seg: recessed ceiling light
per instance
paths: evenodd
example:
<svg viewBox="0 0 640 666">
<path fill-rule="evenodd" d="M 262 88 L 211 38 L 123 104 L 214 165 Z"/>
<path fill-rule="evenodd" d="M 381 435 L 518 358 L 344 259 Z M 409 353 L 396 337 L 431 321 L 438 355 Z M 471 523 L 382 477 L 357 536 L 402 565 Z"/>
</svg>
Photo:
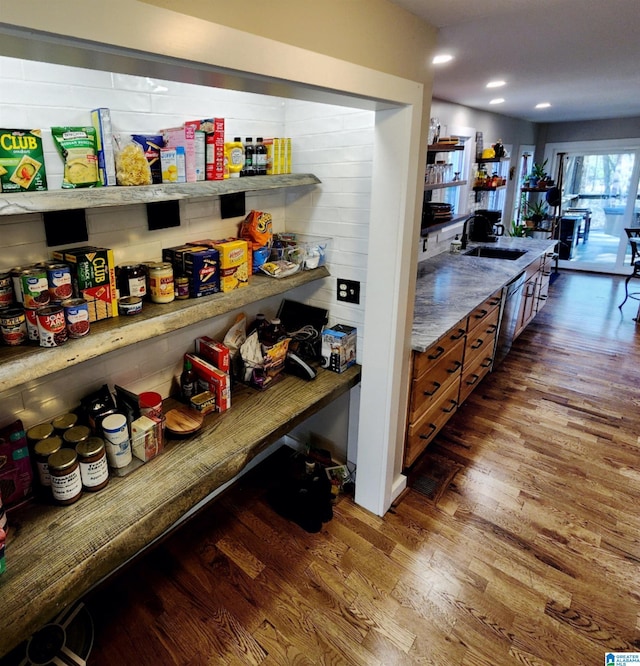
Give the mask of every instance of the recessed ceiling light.
<svg viewBox="0 0 640 666">
<path fill-rule="evenodd" d="M 443 64 L 449 62 L 453 59 L 453 56 L 449 54 L 441 54 L 434 56 L 434 57 L 432 61 L 433 64 Z"/>
<path fill-rule="evenodd" d="M 487 83 L 486 86 L 488 88 L 498 88 L 503 86 L 507 83 L 503 80 L 495 80 Z"/>
<path fill-rule="evenodd" d="M 535 108 L 538 109 L 548 108 L 552 105 L 548 102 L 544 102 L 536 104 Z"/>
<path fill-rule="evenodd" d="M 500 104 L 505 102 L 505 99 L 503 98 L 495 98 L 489 101 L 491 102 L 488 102 L 492 105 Z"/>
</svg>

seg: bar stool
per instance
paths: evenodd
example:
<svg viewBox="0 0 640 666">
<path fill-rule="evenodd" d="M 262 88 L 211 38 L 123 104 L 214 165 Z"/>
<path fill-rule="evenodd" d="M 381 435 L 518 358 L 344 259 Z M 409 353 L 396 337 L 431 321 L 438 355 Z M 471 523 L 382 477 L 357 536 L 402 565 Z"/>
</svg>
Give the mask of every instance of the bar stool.
<svg viewBox="0 0 640 666">
<path fill-rule="evenodd" d="M 625 297 L 621 304 L 618 306 L 621 310 L 625 302 L 630 298 L 640 300 L 640 292 L 635 292 L 629 293 L 628 288 L 629 283 L 632 278 L 640 278 L 640 260 L 638 260 L 633 263 L 633 272 L 626 278 L 625 283 Z"/>
</svg>

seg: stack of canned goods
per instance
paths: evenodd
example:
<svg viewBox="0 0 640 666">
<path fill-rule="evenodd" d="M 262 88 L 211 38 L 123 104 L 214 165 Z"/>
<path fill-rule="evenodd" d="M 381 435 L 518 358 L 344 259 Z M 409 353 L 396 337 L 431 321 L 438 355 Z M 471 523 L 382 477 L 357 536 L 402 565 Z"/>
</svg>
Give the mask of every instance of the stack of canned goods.
<svg viewBox="0 0 640 666">
<path fill-rule="evenodd" d="M 88 306 L 83 298 L 72 298 L 73 292 L 70 269 L 67 264 L 43 262 L 29 267 L 15 267 L 8 272 L 0 273 L 0 334 L 4 343 L 11 346 L 23 344 L 28 340 L 37 342 L 44 347 L 55 347 L 63 344 L 69 338 L 79 338 L 88 334 L 90 328 Z"/>
</svg>

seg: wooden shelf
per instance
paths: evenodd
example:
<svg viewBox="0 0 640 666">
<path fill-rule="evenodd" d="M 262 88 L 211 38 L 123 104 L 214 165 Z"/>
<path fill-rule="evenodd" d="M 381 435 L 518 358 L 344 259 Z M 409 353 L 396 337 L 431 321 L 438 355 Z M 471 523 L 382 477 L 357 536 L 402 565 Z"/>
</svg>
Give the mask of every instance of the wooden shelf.
<svg viewBox="0 0 640 666">
<path fill-rule="evenodd" d="M 0 347 L 0 392 L 14 388 L 19 385 L 74 366 L 88 360 L 137 343 L 229 312 L 257 301 L 281 294 L 300 286 L 330 276 L 328 269 L 324 266 L 308 271 L 301 271 L 289 277 L 278 279 L 256 274 L 250 278 L 249 287 L 195 299 L 179 300 L 166 304 L 144 303 L 142 314 L 131 316 L 122 316 L 105 320 L 92 324 L 90 333 L 83 338 L 70 340 L 58 348 L 45 348 L 30 344 L 13 347 Z"/>
<path fill-rule="evenodd" d="M 522 187 L 520 192 L 545 192 L 550 191 L 548 190 L 552 188 L 536 188 Z"/>
<path fill-rule="evenodd" d="M 468 182 L 465 180 L 461 180 L 457 181 L 453 181 L 445 183 L 429 184 L 425 184 L 424 191 L 427 191 L 455 187 L 459 187 L 464 185 Z"/>
<path fill-rule="evenodd" d="M 0 194 L 0 216 L 89 208 L 117 206 L 196 198 L 250 191 L 256 191 L 317 184 L 321 182 L 314 174 L 287 174 L 283 175 L 232 178 L 221 181 L 207 181 L 192 183 L 177 183 L 127 187 L 122 186 L 91 188 L 81 188 L 73 190 L 52 190 L 44 192 L 26 192 L 15 194 Z"/>
<path fill-rule="evenodd" d="M 506 185 L 500 185 L 502 186 L 492 187 L 473 187 L 473 191 L 475 192 L 488 191 L 496 191 L 501 190 L 506 188 Z"/>
<path fill-rule="evenodd" d="M 454 144 L 455 145 L 448 144 L 444 144 L 440 145 L 436 144 L 432 144 L 427 146 L 427 150 L 434 153 L 439 152 L 443 152 L 464 151 L 464 145 Z"/>
<path fill-rule="evenodd" d="M 500 158 L 478 159 L 477 160 L 477 164 L 495 163 L 499 163 L 506 162 L 510 161 L 510 157 L 502 157 Z"/>
<path fill-rule="evenodd" d="M 7 569 L 0 581 L 2 592 L 2 630 L 0 634 L 0 656 L 25 639 L 68 605 L 80 598 L 93 586 L 163 534 L 188 511 L 239 472 L 256 455 L 314 413 L 348 391 L 360 381 L 360 366 L 353 366 L 341 375 L 321 369 L 313 382 L 289 376 L 262 392 L 241 385 L 234 388 L 231 408 L 227 412 L 207 416 L 202 430 L 187 439 L 169 441 L 163 453 L 124 478 L 112 477 L 105 489 L 95 493 L 85 493 L 77 503 L 64 507 L 34 502 L 12 513 L 6 551 Z"/>
</svg>

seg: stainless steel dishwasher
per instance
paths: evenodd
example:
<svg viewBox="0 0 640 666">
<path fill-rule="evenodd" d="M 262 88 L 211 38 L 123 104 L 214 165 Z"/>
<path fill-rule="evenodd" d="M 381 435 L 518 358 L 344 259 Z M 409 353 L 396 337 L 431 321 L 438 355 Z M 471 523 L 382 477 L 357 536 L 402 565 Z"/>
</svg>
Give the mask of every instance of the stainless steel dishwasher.
<svg viewBox="0 0 640 666">
<path fill-rule="evenodd" d="M 522 298 L 526 274 L 523 272 L 506 285 L 503 290 L 503 307 L 498 335 L 496 345 L 496 351 L 494 359 L 494 368 L 501 363 L 510 350 L 513 342 Z"/>
</svg>

